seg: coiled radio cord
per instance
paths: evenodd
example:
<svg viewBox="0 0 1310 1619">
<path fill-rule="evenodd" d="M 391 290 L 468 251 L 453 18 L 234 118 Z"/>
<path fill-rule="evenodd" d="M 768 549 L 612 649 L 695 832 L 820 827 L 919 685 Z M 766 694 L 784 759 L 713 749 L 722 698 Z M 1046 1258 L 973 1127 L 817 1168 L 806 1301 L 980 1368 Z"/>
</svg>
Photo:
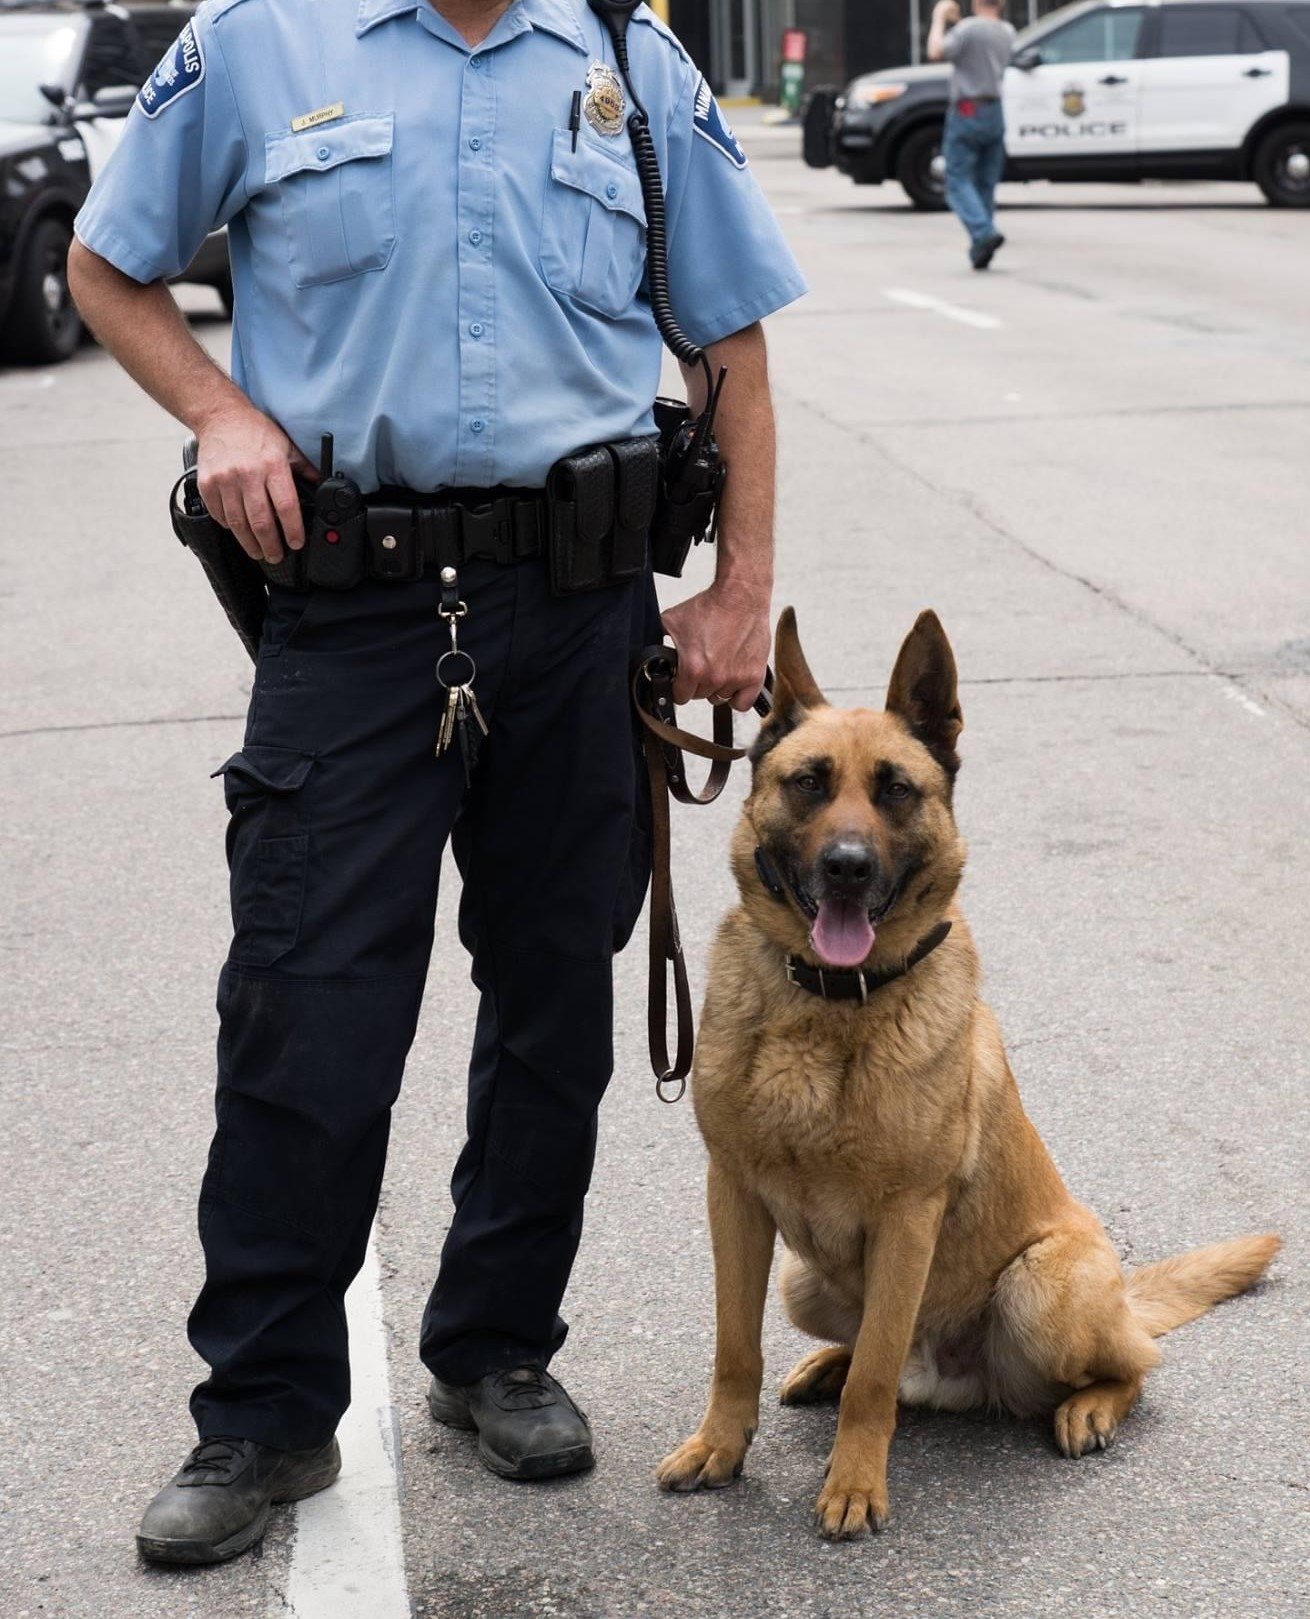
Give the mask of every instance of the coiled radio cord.
<svg viewBox="0 0 1310 1619">
<path fill-rule="evenodd" d="M 669 291 L 667 219 L 662 179 L 648 114 L 633 84 L 626 42 L 626 26 L 633 7 L 623 4 L 614 5 L 592 4 L 608 28 L 614 47 L 615 58 L 633 108 L 627 122 L 646 215 L 648 294 L 654 320 L 665 346 L 683 365 L 700 367 L 705 377 L 707 404 L 716 394 L 715 382 L 706 352 L 688 338 L 676 319 Z"/>
</svg>

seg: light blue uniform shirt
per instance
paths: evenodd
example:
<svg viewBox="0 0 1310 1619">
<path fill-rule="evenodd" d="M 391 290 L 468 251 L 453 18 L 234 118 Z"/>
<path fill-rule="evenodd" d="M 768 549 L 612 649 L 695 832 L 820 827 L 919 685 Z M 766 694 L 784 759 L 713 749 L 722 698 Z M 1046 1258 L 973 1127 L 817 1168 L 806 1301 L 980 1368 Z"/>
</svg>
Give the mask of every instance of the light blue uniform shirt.
<svg viewBox="0 0 1310 1619">
<path fill-rule="evenodd" d="M 586 444 L 650 431 L 662 351 L 644 289 L 645 213 L 627 128 L 605 135 L 584 115 L 574 148 L 569 126 L 574 91 L 587 95 L 590 64 L 614 61 L 608 33 L 582 0 L 516 0 L 475 50 L 424 0 L 207 0 L 141 92 L 117 148 L 75 223 L 84 244 L 141 283 L 182 272 L 210 230 L 228 225 L 235 299 L 232 369 L 237 383 L 314 460 L 321 432 L 335 434 L 338 466 L 367 488 L 541 486 L 553 461 Z M 634 86 L 649 114 L 668 201 L 670 289 L 686 333 L 702 346 L 732 334 L 800 296 L 806 286 L 740 150 L 695 66 L 645 6 L 628 29 Z"/>
</svg>

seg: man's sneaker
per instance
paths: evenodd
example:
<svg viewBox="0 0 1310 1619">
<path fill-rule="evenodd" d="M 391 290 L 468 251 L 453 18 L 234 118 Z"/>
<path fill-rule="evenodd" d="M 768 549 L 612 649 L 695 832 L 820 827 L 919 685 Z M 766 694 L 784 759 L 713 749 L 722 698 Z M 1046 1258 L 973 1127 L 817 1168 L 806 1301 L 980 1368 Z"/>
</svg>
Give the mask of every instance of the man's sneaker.
<svg viewBox="0 0 1310 1619">
<path fill-rule="evenodd" d="M 241 1438 L 209 1438 L 196 1446 L 173 1479 L 156 1495 L 145 1512 L 136 1538 L 140 1554 L 149 1561 L 179 1564 L 207 1564 L 225 1561 L 248 1549 L 265 1534 L 271 1504 L 300 1500 L 329 1486 L 339 1474 L 342 1460 L 336 1439 L 313 1451 L 281 1451 Z"/>
<path fill-rule="evenodd" d="M 987 268 L 998 249 L 1004 245 L 1005 239 L 1001 233 L 995 233 L 972 246 L 970 253 L 970 260 L 975 270 L 983 270 Z"/>
<path fill-rule="evenodd" d="M 453 1386 L 434 1378 L 427 1398 L 433 1418 L 450 1427 L 478 1431 L 480 1458 L 489 1469 L 506 1480 L 541 1480 L 590 1469 L 594 1464 L 591 1433 L 585 1414 L 577 1407 L 562 1386 L 542 1368 L 524 1367 L 490 1374 L 468 1386 Z"/>
</svg>

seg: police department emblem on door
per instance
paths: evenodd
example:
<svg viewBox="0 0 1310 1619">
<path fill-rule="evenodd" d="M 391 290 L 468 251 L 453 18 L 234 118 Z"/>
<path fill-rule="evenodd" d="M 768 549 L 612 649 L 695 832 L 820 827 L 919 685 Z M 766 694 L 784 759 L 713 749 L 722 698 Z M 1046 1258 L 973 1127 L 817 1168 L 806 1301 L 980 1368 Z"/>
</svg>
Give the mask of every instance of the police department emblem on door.
<svg viewBox="0 0 1310 1619">
<path fill-rule="evenodd" d="M 1064 115 L 1071 118 L 1081 117 L 1085 110 L 1085 94 L 1081 87 L 1071 85 L 1066 87 L 1063 92 L 1061 105 Z"/>
<path fill-rule="evenodd" d="M 606 64 L 595 62 L 589 67 L 586 80 L 587 92 L 583 105 L 583 111 L 590 125 L 602 136 L 616 136 L 622 131 L 626 106 L 622 85 L 615 71 Z"/>
</svg>

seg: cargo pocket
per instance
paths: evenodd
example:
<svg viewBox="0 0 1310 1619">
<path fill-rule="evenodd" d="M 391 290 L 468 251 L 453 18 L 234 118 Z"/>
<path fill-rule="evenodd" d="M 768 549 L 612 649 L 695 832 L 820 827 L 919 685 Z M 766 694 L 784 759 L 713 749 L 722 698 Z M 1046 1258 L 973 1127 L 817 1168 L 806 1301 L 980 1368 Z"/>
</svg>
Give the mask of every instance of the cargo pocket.
<svg viewBox="0 0 1310 1619">
<path fill-rule="evenodd" d="M 271 966 L 287 954 L 298 941 L 305 898 L 309 841 L 298 796 L 315 762 L 311 756 L 275 747 L 249 745 L 220 767 L 230 817 L 227 840 L 234 936 L 229 958 L 238 965 Z"/>
<path fill-rule="evenodd" d="M 350 116 L 316 129 L 265 136 L 265 186 L 276 188 L 280 196 L 289 263 L 294 284 L 300 288 L 321 285 L 387 266 L 396 240 L 392 160 L 394 114 Z"/>
<path fill-rule="evenodd" d="M 545 281 L 554 290 L 605 316 L 619 316 L 629 308 L 640 286 L 645 260 L 645 214 L 637 171 L 621 159 L 598 150 L 585 134 L 574 152 L 571 131 L 556 131 L 543 219 L 539 264 Z"/>
</svg>

